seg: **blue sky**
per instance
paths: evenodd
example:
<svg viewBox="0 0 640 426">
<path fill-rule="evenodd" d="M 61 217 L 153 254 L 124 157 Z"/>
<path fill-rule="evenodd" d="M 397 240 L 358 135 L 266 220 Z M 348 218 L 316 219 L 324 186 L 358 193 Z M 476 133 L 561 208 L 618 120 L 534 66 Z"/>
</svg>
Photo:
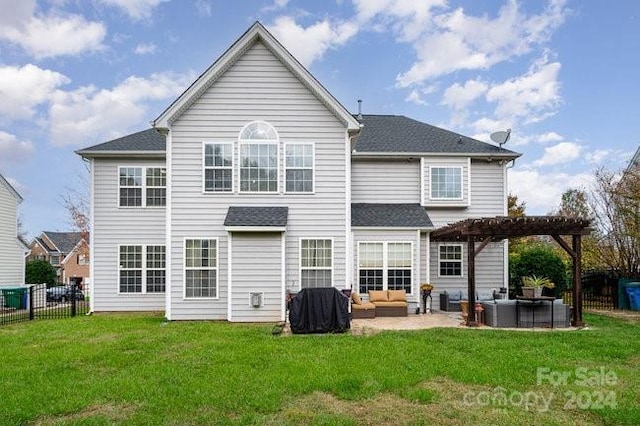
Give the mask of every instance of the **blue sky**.
<svg viewBox="0 0 640 426">
<path fill-rule="evenodd" d="M 401 114 L 487 141 L 490 132 L 512 128 L 512 135 L 507 147 L 524 154 L 509 172 L 510 191 L 526 202 L 528 214 L 545 214 L 555 209 L 565 188 L 588 186 L 593 170 L 603 166 L 616 170 L 623 168 L 640 143 L 640 54 L 640 2 L 634 0 L 552 1 L 479 0 L 469 1 L 423 0 L 246 0 L 242 1 L 200 0 L 0 0 L 0 143 L 0 171 L 25 198 L 20 210 L 25 229 L 31 237 L 43 230 L 67 230 L 71 225 L 60 198 L 71 189 L 82 186 L 83 162 L 72 151 L 149 127 L 149 123 L 255 21 L 260 20 L 344 106 L 356 113 L 358 99 L 363 99 L 363 113 Z"/>
</svg>

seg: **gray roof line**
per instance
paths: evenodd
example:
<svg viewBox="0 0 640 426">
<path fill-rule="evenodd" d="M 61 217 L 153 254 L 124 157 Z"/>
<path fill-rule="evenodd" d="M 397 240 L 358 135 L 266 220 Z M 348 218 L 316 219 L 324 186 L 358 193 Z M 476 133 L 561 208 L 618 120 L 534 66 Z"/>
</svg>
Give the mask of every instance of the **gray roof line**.
<svg viewBox="0 0 640 426">
<path fill-rule="evenodd" d="M 433 224 L 425 208 L 418 203 L 404 204 L 366 203 L 352 203 L 351 208 L 352 218 L 351 223 L 353 227 L 374 227 L 419 229 L 432 228 Z"/>
</svg>

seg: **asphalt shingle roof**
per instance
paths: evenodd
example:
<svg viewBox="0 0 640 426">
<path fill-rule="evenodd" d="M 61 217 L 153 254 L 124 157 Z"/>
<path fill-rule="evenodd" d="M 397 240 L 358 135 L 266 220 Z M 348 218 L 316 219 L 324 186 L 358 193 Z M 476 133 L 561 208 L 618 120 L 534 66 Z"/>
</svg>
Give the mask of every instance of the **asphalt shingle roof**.
<svg viewBox="0 0 640 426">
<path fill-rule="evenodd" d="M 390 227 L 427 228 L 434 226 L 428 215 L 426 209 L 418 204 L 381 204 L 353 203 L 351 206 L 352 226 L 356 227 L 360 226 L 373 227 Z"/>
<path fill-rule="evenodd" d="M 258 207 L 254 206 L 248 207 L 230 206 L 224 224 L 226 226 L 246 226 L 269 227 L 282 227 L 286 226 L 288 217 L 288 207 Z"/>
<path fill-rule="evenodd" d="M 82 238 L 82 232 L 58 232 L 44 231 L 43 233 L 52 241 L 61 252 L 67 254 L 71 252 L 76 245 Z M 49 248 L 53 250 L 55 248 Z"/>
<path fill-rule="evenodd" d="M 166 137 L 155 130 L 151 128 L 96 145 L 77 151 L 80 155 L 87 152 L 107 152 L 130 151 L 154 151 L 165 152 L 166 148 Z"/>
<path fill-rule="evenodd" d="M 474 154 L 495 154 L 519 156 L 519 154 L 488 143 L 482 142 L 457 133 L 434 126 L 404 116 L 388 115 L 363 115 L 361 120 L 363 127 L 356 143 L 355 149 L 357 153 L 377 152 L 382 153 L 447 153 Z"/>
</svg>

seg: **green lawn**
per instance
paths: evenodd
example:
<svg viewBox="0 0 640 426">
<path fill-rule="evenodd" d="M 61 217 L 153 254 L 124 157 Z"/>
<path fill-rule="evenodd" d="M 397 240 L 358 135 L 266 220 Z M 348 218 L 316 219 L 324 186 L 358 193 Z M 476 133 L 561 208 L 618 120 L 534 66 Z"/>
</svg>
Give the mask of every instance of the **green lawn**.
<svg viewBox="0 0 640 426">
<path fill-rule="evenodd" d="M 66 425 L 71 424 L 273 424 L 637 424 L 640 412 L 640 320 L 587 315 L 590 330 L 545 332 L 451 329 L 380 333 L 373 335 L 326 335 L 272 336 L 270 325 L 245 325 L 211 322 L 165 322 L 157 315 L 101 315 L 57 320 L 41 320 L 0 327 L 0 424 Z"/>
</svg>

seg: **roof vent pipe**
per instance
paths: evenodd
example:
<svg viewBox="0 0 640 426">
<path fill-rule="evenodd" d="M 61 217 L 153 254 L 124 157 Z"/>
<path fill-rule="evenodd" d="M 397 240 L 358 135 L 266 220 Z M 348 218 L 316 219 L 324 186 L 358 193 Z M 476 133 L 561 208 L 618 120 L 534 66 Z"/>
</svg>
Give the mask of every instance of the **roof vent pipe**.
<svg viewBox="0 0 640 426">
<path fill-rule="evenodd" d="M 362 99 L 359 99 L 357 100 L 358 104 L 358 114 L 357 119 L 360 121 L 362 121 L 363 118 L 362 113 Z"/>
</svg>

